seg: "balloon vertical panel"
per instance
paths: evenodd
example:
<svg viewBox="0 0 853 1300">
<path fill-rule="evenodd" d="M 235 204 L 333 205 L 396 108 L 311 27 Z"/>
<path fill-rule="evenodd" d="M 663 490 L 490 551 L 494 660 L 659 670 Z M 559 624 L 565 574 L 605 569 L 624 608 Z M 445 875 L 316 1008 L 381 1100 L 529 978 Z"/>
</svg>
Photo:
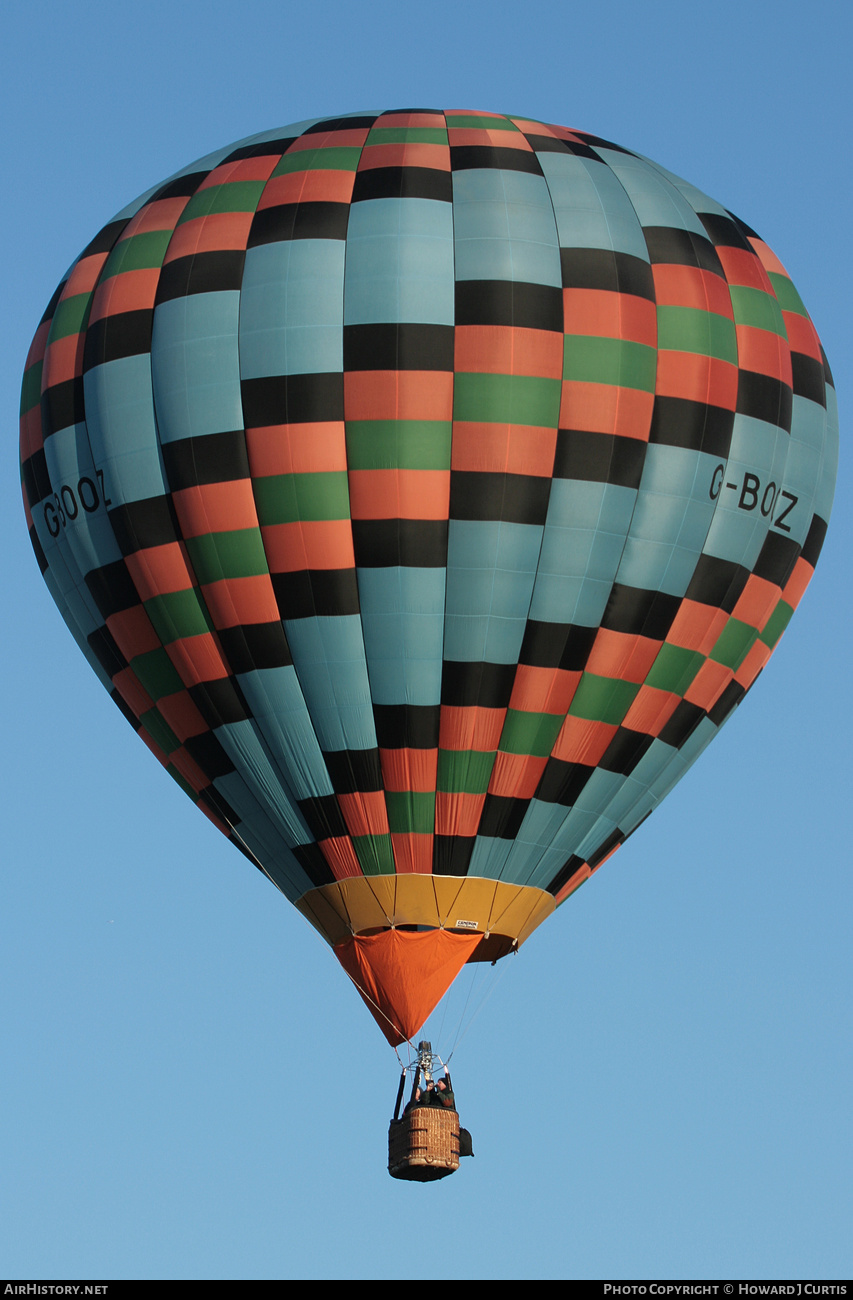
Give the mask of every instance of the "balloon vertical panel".
<svg viewBox="0 0 853 1300">
<path fill-rule="evenodd" d="M 560 399 L 562 319 L 557 231 L 547 186 L 526 137 L 509 122 L 486 115 L 448 115 L 453 186 L 456 294 L 456 363 L 441 750 L 439 756 L 436 872 L 491 875 L 500 869 L 490 849 L 495 787 L 511 792 L 523 773 L 524 747 L 514 771 L 505 740 L 512 725 L 511 698 L 539 560 L 551 482 Z"/>
</svg>

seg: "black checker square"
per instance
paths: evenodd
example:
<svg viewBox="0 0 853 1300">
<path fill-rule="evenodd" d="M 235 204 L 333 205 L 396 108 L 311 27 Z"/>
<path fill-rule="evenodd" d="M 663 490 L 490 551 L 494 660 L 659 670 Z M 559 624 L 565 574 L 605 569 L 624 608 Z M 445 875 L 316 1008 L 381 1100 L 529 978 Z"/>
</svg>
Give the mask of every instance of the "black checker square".
<svg viewBox="0 0 853 1300">
<path fill-rule="evenodd" d="M 224 431 L 190 438 L 168 441 L 161 444 L 163 459 L 171 491 L 215 483 L 248 480 L 251 476 L 245 433 L 241 429 Z"/>
<path fill-rule="evenodd" d="M 574 140 L 562 140 L 552 136 L 545 136 L 525 131 L 525 137 L 533 150 L 538 154 L 544 153 L 563 152 L 575 156 L 601 163 L 602 161 L 599 155 L 590 145 Z"/>
<path fill-rule="evenodd" d="M 77 259 L 78 263 L 91 256 L 109 253 L 112 249 L 129 223 L 130 218 L 122 218 L 107 223 L 89 243 Z"/>
<path fill-rule="evenodd" d="M 40 572 L 43 577 L 49 566 L 46 554 L 39 540 L 35 527 L 33 526 L 28 529 L 31 543 Z"/>
<path fill-rule="evenodd" d="M 518 662 L 526 665 L 572 671 L 582 671 L 585 667 L 598 631 L 597 627 L 551 623 L 528 619 Z"/>
<path fill-rule="evenodd" d="M 346 240 L 349 212 L 349 204 L 327 201 L 314 201 L 270 206 L 258 210 L 254 216 L 247 245 L 249 249 L 267 244 L 302 239 L 323 239 Z"/>
<path fill-rule="evenodd" d="M 378 745 L 380 749 L 434 749 L 438 747 L 440 723 L 440 705 L 411 705 L 401 704 L 389 705 L 373 704 L 373 711 Z"/>
<path fill-rule="evenodd" d="M 659 226 L 646 226 L 643 231 L 652 264 L 675 265 L 684 265 L 705 270 L 725 278 L 721 262 L 712 243 L 700 234 L 677 227 Z"/>
<path fill-rule="evenodd" d="M 150 203 L 182 197 L 191 197 L 210 173 L 206 171 L 186 173 L 169 181 L 156 191 L 149 201 Z"/>
<path fill-rule="evenodd" d="M 85 578 L 86 586 L 100 614 L 105 621 L 113 615 L 141 605 L 140 598 L 124 560 L 120 559 L 89 572 Z"/>
<path fill-rule="evenodd" d="M 611 141 L 588 132 L 579 131 L 575 133 L 589 145 L 612 152 L 623 154 L 634 157 L 638 156 L 632 151 Z"/>
<path fill-rule="evenodd" d="M 725 460 L 729 454 L 734 423 L 734 411 L 712 405 L 677 397 L 655 395 L 649 440 L 650 444 L 660 444 L 698 451 Z"/>
<path fill-rule="evenodd" d="M 305 129 L 300 138 L 316 134 L 334 133 L 336 131 L 368 130 L 374 126 L 379 118 L 377 114 L 355 114 L 348 116 L 332 117 L 318 121 Z M 323 143 L 333 147 L 335 140 L 330 140 Z"/>
<path fill-rule="evenodd" d="M 354 203 L 386 198 L 411 198 L 445 202 L 452 202 L 452 181 L 451 172 L 442 169 L 409 166 L 401 167 L 365 168 L 356 173 L 352 199 Z"/>
<path fill-rule="evenodd" d="M 209 780 L 214 781 L 220 777 L 228 775 L 236 770 L 227 752 L 213 732 L 208 730 L 185 740 L 183 747 Z"/>
<path fill-rule="evenodd" d="M 706 715 L 703 709 L 686 700 L 681 700 L 671 716 L 661 730 L 658 739 L 676 749 L 680 749 L 688 740 Z"/>
<path fill-rule="evenodd" d="M 436 834 L 433 839 L 433 875 L 467 877 L 476 837 L 453 836 Z"/>
<path fill-rule="evenodd" d="M 324 751 L 323 756 L 334 789 L 337 794 L 350 794 L 383 790 L 383 784 L 379 752 L 378 748 L 359 750 Z"/>
<path fill-rule="evenodd" d="M 298 800 L 298 806 L 310 830 L 318 840 L 346 837 L 349 833 L 335 794 Z"/>
<path fill-rule="evenodd" d="M 344 371 L 454 371 L 454 328 L 450 325 L 415 323 L 375 323 L 373 324 L 345 325 L 343 331 Z"/>
<path fill-rule="evenodd" d="M 519 832 L 530 802 L 521 798 L 502 797 L 488 792 L 485 800 L 478 830 L 478 835 L 492 838 L 515 839 Z"/>
<path fill-rule="evenodd" d="M 171 497 L 161 495 L 109 508 L 108 515 L 112 529 L 123 555 L 130 555 L 140 550 L 174 543 L 181 535 Z"/>
<path fill-rule="evenodd" d="M 445 660 L 442 668 L 441 704 L 457 707 L 507 708 L 511 697 L 516 669 L 515 664 L 497 664 L 477 661 L 469 662 Z"/>
<path fill-rule="evenodd" d="M 297 845 L 291 850 L 295 859 L 315 888 L 334 883 L 335 877 L 319 846 L 316 844 Z"/>
<path fill-rule="evenodd" d="M 823 364 L 815 358 L 802 353 L 791 351 L 793 395 L 806 398 L 826 408 L 826 382 Z"/>
<path fill-rule="evenodd" d="M 52 295 L 43 313 L 40 324 L 41 325 L 48 321 L 51 321 L 60 300 L 67 284 L 67 275 L 59 284 Z"/>
<path fill-rule="evenodd" d="M 153 312 L 150 308 L 105 316 L 89 324 L 85 340 L 83 366 L 84 373 L 99 365 L 118 359 L 150 352 L 152 335 Z"/>
<path fill-rule="evenodd" d="M 110 698 L 133 729 L 138 733 L 141 725 L 137 716 L 130 707 L 120 692 L 114 689 L 110 693 Z"/>
<path fill-rule="evenodd" d="M 524 149 L 473 145 L 450 145 L 451 167 L 453 172 L 465 170 L 497 169 L 505 171 L 518 171 L 541 176 L 541 169 L 534 153 Z"/>
<path fill-rule="evenodd" d="M 784 588 L 792 572 L 801 552 L 799 546 L 793 539 L 771 529 L 766 537 L 753 570 L 755 575 Z"/>
<path fill-rule="evenodd" d="M 357 567 L 446 567 L 447 557 L 448 521 L 444 519 L 433 520 L 409 519 L 354 520 L 352 526 L 354 553 Z"/>
<path fill-rule="evenodd" d="M 634 255 L 610 250 L 581 247 L 564 247 L 560 251 L 563 288 L 592 289 L 629 294 L 655 302 L 655 289 L 652 268 L 648 261 Z"/>
<path fill-rule="evenodd" d="M 45 440 L 54 433 L 83 421 L 85 417 L 85 404 L 83 379 L 80 375 L 48 387 L 41 395 L 41 411 L 43 436 Z"/>
<path fill-rule="evenodd" d="M 699 218 L 704 226 L 709 238 L 715 247 L 731 247 L 754 253 L 748 238 L 749 231 L 746 227 L 730 214 L 726 216 L 718 213 L 699 213 Z"/>
<path fill-rule="evenodd" d="M 816 565 L 824 543 L 828 526 L 826 521 L 815 513 L 812 519 L 802 550 L 802 558 L 814 568 Z"/>
<path fill-rule="evenodd" d="M 89 634 L 87 641 L 88 646 L 110 679 L 114 677 L 128 666 L 128 662 L 120 650 L 112 635 L 106 627 L 102 627 Z"/>
<path fill-rule="evenodd" d="M 744 687 L 733 679 L 725 689 L 718 700 L 708 712 L 708 717 L 716 726 L 720 726 L 741 701 L 746 692 Z"/>
<path fill-rule="evenodd" d="M 572 152 L 571 145 L 575 143 L 561 139 L 552 135 L 535 133 L 535 131 L 523 131 L 525 138 L 535 152 L 540 153 L 568 153 Z"/>
<path fill-rule="evenodd" d="M 553 477 L 636 488 L 640 485 L 647 447 L 645 442 L 640 439 L 598 432 L 570 429 L 559 429 L 558 434 Z"/>
<path fill-rule="evenodd" d="M 236 674 L 289 666 L 292 660 L 283 627 L 280 621 L 257 624 L 245 624 L 219 630 L 217 634 L 223 653 L 232 672 Z"/>
<path fill-rule="evenodd" d="M 572 855 L 552 880 L 546 887 L 546 891 L 556 896 L 568 881 L 585 865 L 584 860 L 576 855 Z"/>
<path fill-rule="evenodd" d="M 271 574 L 274 593 L 282 620 L 307 618 L 317 616 L 342 616 L 360 613 L 356 573 L 354 569 L 331 570 L 304 570 Z"/>
<path fill-rule="evenodd" d="M 630 635 L 641 635 L 655 641 L 664 641 L 681 604 L 681 598 L 660 591 L 640 589 L 614 582 L 601 623 L 602 628 Z"/>
<path fill-rule="evenodd" d="M 632 773 L 653 743 L 653 736 L 620 726 L 604 754 L 599 761 L 599 767 L 610 772 L 626 776 Z"/>
<path fill-rule="evenodd" d="M 211 731 L 227 724 L 245 721 L 252 715 L 236 679 L 229 677 L 199 683 L 188 688 L 188 694 Z"/>
<path fill-rule="evenodd" d="M 40 502 L 51 495 L 53 491 L 44 448 L 40 447 L 35 451 L 22 463 L 22 480 L 30 510 L 33 511 Z"/>
<path fill-rule="evenodd" d="M 217 250 L 191 254 L 166 263 L 162 269 L 158 283 L 155 306 L 181 297 L 209 292 L 237 291 L 241 288 L 245 255 L 244 250 Z"/>
<path fill-rule="evenodd" d="M 562 292 L 559 287 L 504 280 L 459 280 L 455 287 L 455 320 L 457 326 L 486 325 L 535 329 L 563 333 L 564 323 Z"/>
<path fill-rule="evenodd" d="M 623 832 L 617 827 L 603 842 L 595 852 L 588 857 L 588 864 L 592 870 L 596 869 L 622 842 L 625 837 Z"/>
<path fill-rule="evenodd" d="M 276 426 L 281 424 L 340 421 L 344 419 L 344 389 L 342 372 L 261 377 L 241 380 L 241 392 L 245 424 L 247 428 Z"/>
<path fill-rule="evenodd" d="M 451 473 L 450 500 L 450 517 L 459 520 L 493 521 L 545 525 L 550 493 L 551 480 L 542 476 L 455 470 Z"/>
<path fill-rule="evenodd" d="M 536 792 L 536 798 L 541 801 L 572 808 L 595 771 L 595 767 L 587 764 L 568 762 L 550 756 Z"/>
<path fill-rule="evenodd" d="M 774 377 L 742 369 L 738 373 L 737 413 L 770 423 L 790 432 L 792 421 L 793 395 L 790 386 Z"/>
<path fill-rule="evenodd" d="M 279 159 L 294 143 L 298 136 L 287 136 L 244 145 L 235 149 L 225 157 L 219 165 L 221 166 L 253 157 L 272 157 Z"/>
<path fill-rule="evenodd" d="M 699 558 L 692 578 L 685 595 L 686 599 L 721 609 L 728 613 L 732 612 L 749 578 L 749 571 L 742 565 L 704 553 Z"/>
</svg>

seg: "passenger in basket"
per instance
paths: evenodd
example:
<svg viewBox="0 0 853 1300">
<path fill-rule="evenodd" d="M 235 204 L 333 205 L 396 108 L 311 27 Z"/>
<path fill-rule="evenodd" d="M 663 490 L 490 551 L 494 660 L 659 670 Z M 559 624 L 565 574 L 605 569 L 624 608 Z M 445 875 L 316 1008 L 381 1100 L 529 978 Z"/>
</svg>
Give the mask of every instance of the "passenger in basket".
<svg viewBox="0 0 853 1300">
<path fill-rule="evenodd" d="M 454 1094 L 450 1086 L 449 1075 L 434 1082 L 430 1080 L 425 1089 L 417 1088 L 413 1100 L 406 1106 L 404 1114 L 414 1107 L 433 1106 L 440 1106 L 446 1109 L 455 1110 L 455 1103 Z"/>
</svg>

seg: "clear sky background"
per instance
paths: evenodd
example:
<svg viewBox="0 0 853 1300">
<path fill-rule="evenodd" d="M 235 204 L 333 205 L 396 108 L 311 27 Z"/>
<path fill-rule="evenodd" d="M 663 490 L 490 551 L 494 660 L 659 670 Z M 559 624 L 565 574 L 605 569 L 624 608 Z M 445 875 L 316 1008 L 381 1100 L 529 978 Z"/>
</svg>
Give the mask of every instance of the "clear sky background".
<svg viewBox="0 0 853 1300">
<path fill-rule="evenodd" d="M 0 389 L 6 450 L 0 469 L 3 634 L 2 911 L 0 918 L 0 1278 L 839 1278 L 851 1275 L 851 882 L 850 633 L 851 471 L 845 438 L 851 394 L 851 8 L 824 0 L 720 0 L 714 5 L 619 0 L 431 3 L 245 0 L 7 3 L 0 21 L 4 276 Z M 40 578 L 26 533 L 18 483 L 16 415 L 27 346 L 57 281 L 88 240 L 126 202 L 200 155 L 248 134 L 318 115 L 414 105 L 510 112 L 585 129 L 644 153 L 719 200 L 759 231 L 786 265 L 820 332 L 840 394 L 842 457 L 835 511 L 815 580 L 762 678 L 709 750 L 640 832 L 512 958 L 488 972 L 495 986 L 453 1056 L 454 1086 L 477 1156 L 441 1184 L 411 1186 L 388 1178 L 386 1136 L 400 1068 L 333 956 L 297 912 L 200 816 L 129 729 L 77 651 Z M 468 973 L 452 1010 L 429 1022 L 434 1043 L 447 1055 L 467 993 Z"/>
</svg>

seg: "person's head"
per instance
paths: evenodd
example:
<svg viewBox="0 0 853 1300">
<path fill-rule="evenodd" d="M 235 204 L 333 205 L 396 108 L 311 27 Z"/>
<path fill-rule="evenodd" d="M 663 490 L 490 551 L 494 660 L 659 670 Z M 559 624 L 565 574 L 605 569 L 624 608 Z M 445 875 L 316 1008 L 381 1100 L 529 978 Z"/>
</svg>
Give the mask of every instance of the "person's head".
<svg viewBox="0 0 853 1300">
<path fill-rule="evenodd" d="M 437 1086 L 438 1090 L 442 1091 L 446 1090 L 446 1081 L 443 1079 L 438 1079 L 436 1087 Z"/>
</svg>

